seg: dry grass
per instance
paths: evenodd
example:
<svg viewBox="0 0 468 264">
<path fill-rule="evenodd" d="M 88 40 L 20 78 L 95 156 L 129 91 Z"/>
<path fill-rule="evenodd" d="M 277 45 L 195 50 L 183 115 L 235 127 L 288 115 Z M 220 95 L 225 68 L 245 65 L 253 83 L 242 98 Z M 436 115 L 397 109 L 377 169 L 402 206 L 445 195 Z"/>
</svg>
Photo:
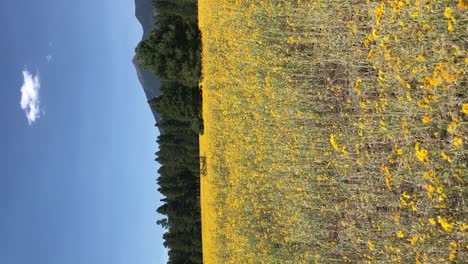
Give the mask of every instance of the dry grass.
<svg viewBox="0 0 468 264">
<path fill-rule="evenodd" d="M 272 1 L 227 1 L 199 0 L 199 22 L 202 33 L 203 54 L 202 63 L 203 114 L 205 133 L 201 138 L 201 154 L 204 158 L 201 178 L 203 249 L 205 263 L 319 263 L 366 262 L 437 263 L 453 261 L 464 262 L 468 260 L 467 218 L 468 110 L 467 84 L 468 56 L 468 3 L 464 1 Z"/>
</svg>

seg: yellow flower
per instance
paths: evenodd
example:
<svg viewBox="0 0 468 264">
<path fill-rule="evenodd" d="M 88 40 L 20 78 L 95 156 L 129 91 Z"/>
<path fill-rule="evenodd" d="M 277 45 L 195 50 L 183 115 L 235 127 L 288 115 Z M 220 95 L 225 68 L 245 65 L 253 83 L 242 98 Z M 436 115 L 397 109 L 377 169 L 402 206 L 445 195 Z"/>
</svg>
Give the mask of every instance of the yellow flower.
<svg viewBox="0 0 468 264">
<path fill-rule="evenodd" d="M 448 21 L 447 29 L 449 32 L 453 32 L 454 30 L 453 24 L 451 20 Z"/>
<path fill-rule="evenodd" d="M 417 236 L 413 236 L 412 238 L 406 240 L 409 241 L 412 245 L 416 244 L 417 240 L 418 242 L 418 237 Z"/>
<path fill-rule="evenodd" d="M 375 250 L 375 246 L 371 240 L 368 240 L 367 243 L 370 250 L 373 251 Z"/>
<path fill-rule="evenodd" d="M 462 9 L 468 9 L 468 1 L 466 0 L 459 0 L 457 6 L 457 8 Z"/>
<path fill-rule="evenodd" d="M 427 191 L 427 196 L 430 198 L 434 197 L 433 196 L 434 190 L 435 192 L 435 187 L 433 185 L 429 184 L 428 183 L 425 187 Z"/>
<path fill-rule="evenodd" d="M 421 264 L 421 261 L 419 259 L 418 254 L 415 259 L 415 263 L 417 264 Z"/>
<path fill-rule="evenodd" d="M 401 230 L 399 230 L 396 234 L 398 238 L 403 238 L 404 236 L 404 232 Z"/>
<path fill-rule="evenodd" d="M 402 197 L 406 199 L 410 199 L 411 197 L 406 191 L 402 193 Z"/>
<path fill-rule="evenodd" d="M 330 142 L 333 148 L 337 151 L 341 150 L 340 149 L 335 139 L 335 135 L 333 133 L 331 134 L 330 135 Z"/>
<path fill-rule="evenodd" d="M 459 245 L 457 241 L 452 241 L 450 244 L 449 251 L 450 249 L 449 260 L 451 261 L 455 260 Z"/>
<path fill-rule="evenodd" d="M 382 165 L 381 170 L 385 176 L 385 181 L 386 185 L 389 190 L 392 190 L 391 183 L 392 176 L 390 172 L 388 167 L 384 165 Z"/>
<path fill-rule="evenodd" d="M 456 76 L 451 74 L 444 69 L 442 68 L 440 72 L 441 77 L 448 83 L 452 83 L 456 80 Z M 453 32 L 453 27 L 452 30 Z"/>
<path fill-rule="evenodd" d="M 436 225 L 436 222 L 434 218 L 430 218 L 429 221 L 430 224 L 432 225 Z"/>
<path fill-rule="evenodd" d="M 454 18 L 453 16 L 452 9 L 449 7 L 447 7 L 444 12 L 444 16 L 448 19 L 452 19 Z"/>
<path fill-rule="evenodd" d="M 461 223 L 459 229 L 461 232 L 465 232 L 468 228 L 468 224 L 464 223 Z"/>
<path fill-rule="evenodd" d="M 426 163 L 429 161 L 428 153 L 426 149 L 422 148 L 419 147 L 419 143 L 416 143 L 415 147 L 416 155 L 416 156 L 421 162 Z"/>
<path fill-rule="evenodd" d="M 427 78 L 426 78 L 430 87 L 435 87 L 441 84 L 442 82 L 441 78 L 440 78 L 437 76 L 432 76 Z"/>
<path fill-rule="evenodd" d="M 462 109 L 461 111 L 463 112 L 461 113 L 468 114 L 468 103 L 464 103 L 466 104 L 463 104 Z"/>
<path fill-rule="evenodd" d="M 453 133 L 456 129 L 458 125 L 457 124 L 456 122 L 452 121 L 449 125 L 447 129 L 447 132 L 451 134 L 453 134 Z"/>
<path fill-rule="evenodd" d="M 422 118 L 422 122 L 426 124 L 433 122 L 432 121 L 431 117 L 427 116 L 425 116 Z"/>
<path fill-rule="evenodd" d="M 420 55 L 416 56 L 415 60 L 418 62 L 422 62 L 425 61 L 425 57 L 424 54 L 418 54 Z"/>
<path fill-rule="evenodd" d="M 358 95 L 361 95 L 362 91 L 360 87 L 361 82 L 362 84 L 362 79 L 359 77 L 357 77 L 357 78 L 354 90 L 355 90 Z"/>
<path fill-rule="evenodd" d="M 453 229 L 453 224 L 447 221 L 444 217 L 438 216 L 437 218 L 438 222 L 445 231 L 451 232 Z"/>
<path fill-rule="evenodd" d="M 376 7 L 375 12 L 376 25 L 379 26 L 382 20 L 385 8 L 385 4 L 384 2 L 380 2 L 382 3 Z"/>
<path fill-rule="evenodd" d="M 443 159 L 451 163 L 452 162 L 453 162 L 452 158 L 446 154 L 444 154 L 446 153 L 442 151 L 441 154 L 442 159 Z"/>
<path fill-rule="evenodd" d="M 444 16 L 448 19 L 449 19 L 448 24 L 448 30 L 449 32 L 453 32 L 454 28 L 453 27 L 453 23 L 451 22 L 455 21 L 455 17 L 453 16 L 452 9 L 449 7 L 447 7 L 444 12 Z"/>
<path fill-rule="evenodd" d="M 454 137 L 453 141 L 453 145 L 458 148 L 462 148 L 463 144 L 462 138 L 458 137 Z"/>
</svg>

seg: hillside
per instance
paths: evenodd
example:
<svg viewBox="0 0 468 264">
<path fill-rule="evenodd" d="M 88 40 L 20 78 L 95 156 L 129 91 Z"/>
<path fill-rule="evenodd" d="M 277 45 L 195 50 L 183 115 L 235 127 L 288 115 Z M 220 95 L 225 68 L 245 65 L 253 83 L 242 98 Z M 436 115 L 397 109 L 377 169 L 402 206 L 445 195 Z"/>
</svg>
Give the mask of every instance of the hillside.
<svg viewBox="0 0 468 264">
<path fill-rule="evenodd" d="M 161 89 L 161 82 L 157 79 L 154 76 L 150 70 L 144 70 L 141 66 L 135 55 L 132 62 L 136 70 L 137 75 L 148 101 L 157 97 L 161 94 L 160 87 Z M 142 27 L 143 33 L 142 40 L 146 40 L 149 36 L 151 31 L 155 28 L 154 21 L 154 11 L 151 0 L 135 0 L 135 15 Z M 159 114 L 154 111 L 152 112 L 157 123 L 159 124 L 161 119 Z"/>
</svg>

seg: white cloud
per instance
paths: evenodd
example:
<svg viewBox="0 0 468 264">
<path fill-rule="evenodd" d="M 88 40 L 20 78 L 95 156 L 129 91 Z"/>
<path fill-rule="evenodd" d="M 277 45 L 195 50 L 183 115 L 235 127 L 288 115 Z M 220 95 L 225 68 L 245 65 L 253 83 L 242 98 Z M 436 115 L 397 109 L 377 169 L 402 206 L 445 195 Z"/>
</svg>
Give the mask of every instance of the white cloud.
<svg viewBox="0 0 468 264">
<path fill-rule="evenodd" d="M 29 125 L 35 122 L 40 116 L 40 108 L 39 104 L 40 104 L 39 98 L 40 84 L 39 74 L 33 75 L 26 69 L 22 71 L 24 81 L 21 90 L 21 97 L 20 106 L 25 112 Z"/>
<path fill-rule="evenodd" d="M 45 57 L 47 63 L 48 63 L 52 60 L 53 56 L 50 54 Z"/>
</svg>

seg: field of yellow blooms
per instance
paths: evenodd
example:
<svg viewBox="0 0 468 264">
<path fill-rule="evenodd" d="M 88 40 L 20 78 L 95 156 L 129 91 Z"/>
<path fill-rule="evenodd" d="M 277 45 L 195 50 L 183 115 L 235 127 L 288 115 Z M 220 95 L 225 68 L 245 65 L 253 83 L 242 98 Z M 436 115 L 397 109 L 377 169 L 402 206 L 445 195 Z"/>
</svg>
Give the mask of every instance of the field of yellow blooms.
<svg viewBox="0 0 468 264">
<path fill-rule="evenodd" d="M 204 263 L 341 263 L 374 262 L 421 263 L 468 262 L 468 2 L 464 0 L 451 1 L 391 0 L 378 1 L 362 0 L 337 1 L 323 0 L 199 0 L 199 23 L 202 34 L 202 77 L 204 134 L 201 138 L 201 196 Z"/>
</svg>

